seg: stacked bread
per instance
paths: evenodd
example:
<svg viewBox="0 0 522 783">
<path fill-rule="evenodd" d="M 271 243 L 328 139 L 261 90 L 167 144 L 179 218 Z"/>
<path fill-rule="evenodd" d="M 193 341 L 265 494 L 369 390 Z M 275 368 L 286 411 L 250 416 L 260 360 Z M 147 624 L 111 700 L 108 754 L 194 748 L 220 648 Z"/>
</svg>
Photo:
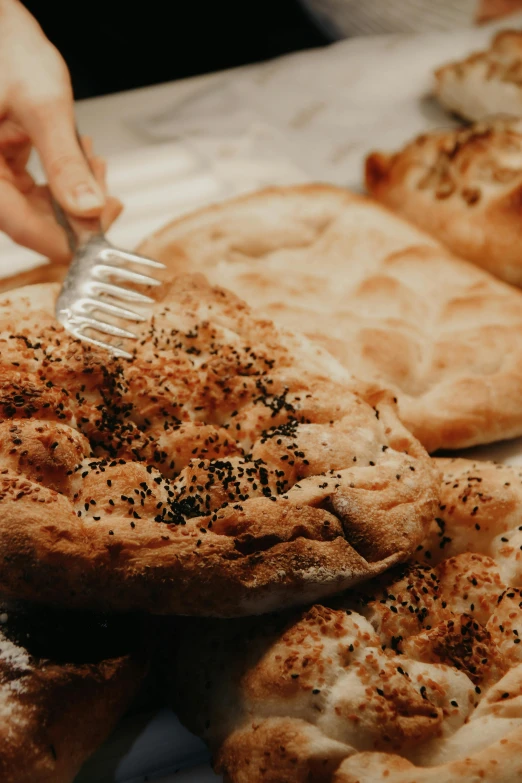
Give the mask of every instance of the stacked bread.
<svg viewBox="0 0 522 783">
<path fill-rule="evenodd" d="M 8 783 L 69 781 L 131 703 L 149 669 L 157 669 L 182 720 L 209 743 L 217 770 L 233 783 L 352 783 L 522 779 L 522 712 L 522 475 L 512 468 L 437 454 L 522 436 L 522 293 L 490 273 L 518 283 L 522 278 L 517 252 L 520 137 L 517 123 L 505 122 L 422 138 L 397 155 L 372 154 L 367 162 L 368 188 L 387 206 L 326 184 L 274 189 L 208 208 L 171 224 L 144 242 L 139 251 L 165 262 L 167 268 L 151 319 L 143 324 L 132 360 L 115 358 L 68 335 L 53 317 L 58 284 L 43 282 L 9 291 L 0 302 L 0 510 L 0 778 Z M 417 228 L 387 208 L 407 214 Z"/>
<path fill-rule="evenodd" d="M 272 781 L 351 783 L 481 780 L 519 781 L 522 771 L 522 665 L 518 644 L 522 632 L 521 475 L 513 469 L 494 464 L 435 458 L 431 462 L 441 473 L 436 512 L 421 544 L 402 566 L 298 611 L 233 621 L 187 620 L 174 672 L 170 677 L 173 702 L 183 720 L 210 745 L 216 770 L 233 783 Z M 225 284 L 282 325 L 305 333 L 362 381 L 392 390 L 402 423 L 432 452 L 488 443 L 521 435 L 522 294 L 455 255 L 438 242 L 369 199 L 323 185 L 267 191 L 206 210 L 171 224 L 144 243 L 140 250 L 166 262 L 174 275 L 186 270 L 203 271 L 212 282 Z M 425 222 L 439 218 L 437 201 L 424 204 L 404 192 L 397 199 L 405 212 L 414 203 Z M 364 507 L 367 521 L 357 540 L 362 544 L 375 516 L 362 493 L 357 492 L 347 508 L 350 519 Z M 496 132 L 477 129 L 462 132 L 464 145 L 483 133 L 494 168 Z M 494 186 L 482 192 L 483 215 L 493 214 L 500 195 Z M 459 226 L 474 239 L 474 224 L 462 208 Z M 497 238 L 493 222 L 481 221 L 491 249 Z M 454 173 L 456 194 L 468 185 Z M 518 231 L 514 209 L 506 223 Z M 427 151 L 438 142 L 436 135 L 425 142 Z"/>
</svg>

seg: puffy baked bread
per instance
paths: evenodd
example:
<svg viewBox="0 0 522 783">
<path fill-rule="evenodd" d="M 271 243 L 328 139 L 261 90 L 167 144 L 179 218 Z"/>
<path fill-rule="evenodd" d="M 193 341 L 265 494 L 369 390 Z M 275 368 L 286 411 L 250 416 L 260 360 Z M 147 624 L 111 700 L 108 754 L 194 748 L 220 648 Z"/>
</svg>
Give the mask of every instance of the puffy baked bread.
<svg viewBox="0 0 522 783">
<path fill-rule="evenodd" d="M 53 261 L 46 261 L 30 269 L 15 273 L 11 275 L 0 277 L 0 294 L 3 294 L 14 289 L 24 286 L 46 283 L 63 282 L 68 269 L 68 264 L 60 264 Z"/>
<path fill-rule="evenodd" d="M 137 691 L 145 671 L 144 649 L 140 640 L 140 623 L 129 618 L 96 616 L 84 613 L 72 613 L 0 600 L 0 780 L 4 783 L 68 783 L 74 779 L 82 763 L 108 735 L 130 704 Z"/>
<path fill-rule="evenodd" d="M 488 50 L 474 53 L 464 59 L 446 64 L 435 71 L 435 94 L 442 105 L 447 109 L 470 121 L 480 120 L 491 115 L 502 114 L 522 115 L 522 32 L 517 30 L 505 30 L 495 35 Z"/>
<path fill-rule="evenodd" d="M 427 564 L 439 563 L 442 559 L 455 556 L 464 552 L 473 552 L 485 555 L 494 559 L 500 572 L 503 583 L 522 587 L 522 473 L 520 469 L 488 462 L 474 462 L 464 459 L 439 459 L 434 460 L 444 474 L 439 515 L 433 522 L 427 537 L 416 553 L 416 559 Z"/>
<path fill-rule="evenodd" d="M 479 23 L 487 22 L 504 17 L 522 10 L 522 0 L 481 0 L 477 3 L 476 20 Z"/>
<path fill-rule="evenodd" d="M 212 282 L 224 284 L 257 308 L 288 327 L 301 330 L 328 348 L 357 377 L 368 379 L 390 387 L 398 398 L 401 418 L 429 451 L 485 443 L 522 434 L 522 407 L 519 400 L 522 381 L 522 295 L 454 257 L 431 238 L 367 198 L 331 186 L 313 185 L 268 190 L 199 211 L 170 224 L 142 244 L 141 251 L 167 263 L 172 274 L 189 269 L 205 272 Z"/>
<path fill-rule="evenodd" d="M 228 616 L 263 612 L 332 594 L 406 559 L 424 537 L 438 497 L 438 473 L 423 448 L 400 423 L 390 394 L 355 381 L 329 354 L 304 338 L 279 331 L 270 321 L 253 318 L 247 307 L 233 295 L 209 285 L 202 277 L 184 277 L 164 285 L 150 321 L 144 323 L 133 360 L 118 360 L 68 336 L 53 318 L 56 286 L 23 287 L 0 301 L 0 583 L 5 594 L 66 605 L 168 613 Z"/>
<path fill-rule="evenodd" d="M 496 118 L 462 129 L 437 131 L 421 135 L 396 154 L 373 153 L 366 159 L 366 182 L 369 192 L 381 202 L 422 228 L 447 245 L 450 250 L 515 285 L 522 286 L 522 119 Z"/>
<path fill-rule="evenodd" d="M 182 719 L 211 745 L 216 769 L 228 783 L 369 783 L 387 781 L 399 783 L 500 781 L 518 783 L 522 775 L 522 583 L 519 516 L 522 505 L 522 472 L 509 468 L 445 460 L 439 463 L 445 475 L 438 521 L 445 537 L 437 540 L 437 564 L 410 562 L 370 582 L 361 589 L 299 613 L 229 623 L 188 621 L 182 641 L 175 680 L 175 704 Z M 461 552 L 471 539 L 477 545 L 477 553 Z M 444 560 L 439 556 L 450 550 L 459 553 Z"/>
</svg>

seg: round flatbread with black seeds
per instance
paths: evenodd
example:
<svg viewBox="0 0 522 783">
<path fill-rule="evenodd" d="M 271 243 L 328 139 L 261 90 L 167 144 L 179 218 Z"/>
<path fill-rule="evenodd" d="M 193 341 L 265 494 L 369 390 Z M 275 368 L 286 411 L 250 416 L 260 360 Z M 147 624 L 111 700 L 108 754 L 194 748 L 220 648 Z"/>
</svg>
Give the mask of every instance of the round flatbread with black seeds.
<svg viewBox="0 0 522 783">
<path fill-rule="evenodd" d="M 407 558 L 423 538 L 437 502 L 438 474 L 423 448 L 399 422 L 391 395 L 356 382 L 331 356 L 303 338 L 278 331 L 270 321 L 254 319 L 245 305 L 232 294 L 210 286 L 202 277 L 182 278 L 164 285 L 151 320 L 143 326 L 133 360 L 117 360 L 68 336 L 53 317 L 56 286 L 35 286 L 19 290 L 0 301 L 0 588 L 14 596 L 75 606 L 219 616 L 259 613 L 336 593 Z"/>
<path fill-rule="evenodd" d="M 217 770 L 230 783 L 308 783 L 432 783 L 519 782 L 522 777 L 522 472 L 514 468 L 462 460 L 436 460 L 444 475 L 440 505 L 427 538 L 412 560 L 344 595 L 302 611 L 234 621 L 185 621 L 173 687 L 174 701 L 182 720 L 210 744 Z"/>
</svg>

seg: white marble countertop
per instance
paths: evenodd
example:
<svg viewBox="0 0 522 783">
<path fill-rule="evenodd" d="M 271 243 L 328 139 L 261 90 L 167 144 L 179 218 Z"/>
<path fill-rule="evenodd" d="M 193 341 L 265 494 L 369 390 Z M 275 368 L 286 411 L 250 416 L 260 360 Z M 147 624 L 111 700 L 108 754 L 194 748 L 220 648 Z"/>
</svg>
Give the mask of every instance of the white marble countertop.
<svg viewBox="0 0 522 783">
<path fill-rule="evenodd" d="M 76 102 L 76 111 L 78 124 L 82 132 L 92 136 L 99 154 L 109 157 L 149 146 L 152 142 L 135 125 L 134 120 L 159 111 L 161 107 L 174 101 L 181 101 L 220 77 L 220 74 L 210 74 L 191 79 L 176 81 Z"/>
<path fill-rule="evenodd" d="M 80 132 L 92 136 L 97 153 L 108 158 L 109 189 L 125 203 L 125 210 L 110 234 L 115 242 L 129 248 L 168 219 L 199 206 L 266 184 L 320 179 L 359 188 L 363 155 L 372 147 L 392 148 L 423 129 L 452 122 L 430 97 L 433 67 L 485 45 L 494 26 L 446 34 L 382 36 L 359 38 L 261 64 L 78 102 L 77 115 Z M 0 234 L 0 276 L 43 263 L 35 254 L 15 246 Z M 522 24 L 522 14 L 509 22 Z M 33 169 L 38 174 L 39 166 L 33 158 Z"/>
<path fill-rule="evenodd" d="M 363 155 L 373 147 L 392 148 L 424 129 L 452 122 L 429 96 L 433 67 L 485 45 L 492 30 L 482 29 L 424 36 L 391 36 L 351 40 L 320 50 L 297 54 L 265 64 L 80 102 L 76 105 L 80 131 L 93 137 L 97 152 L 108 158 L 110 190 L 125 202 L 125 212 L 111 232 L 112 240 L 129 248 L 164 222 L 185 211 L 264 184 L 318 179 L 360 188 Z M 86 765 L 77 783 L 141 783 L 169 773 L 161 783 L 210 783 L 217 780 L 205 762 L 203 747 L 180 728 L 173 714 L 165 710 L 156 715 L 127 719 L 109 742 Z M 36 265 L 43 260 L 0 237 L 0 276 Z M 522 463 L 522 448 L 519 441 L 479 450 L 477 455 Z M 197 764 L 192 770 L 173 774 L 177 764 Z"/>
</svg>

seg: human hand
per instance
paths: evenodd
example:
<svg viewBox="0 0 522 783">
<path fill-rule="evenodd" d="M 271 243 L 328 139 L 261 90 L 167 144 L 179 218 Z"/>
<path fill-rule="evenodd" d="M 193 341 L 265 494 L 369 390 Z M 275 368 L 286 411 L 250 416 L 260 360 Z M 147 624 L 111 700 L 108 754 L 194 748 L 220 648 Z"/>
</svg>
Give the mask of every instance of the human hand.
<svg viewBox="0 0 522 783">
<path fill-rule="evenodd" d="M 0 0 L 0 228 L 16 242 L 56 261 L 65 262 L 70 256 L 65 234 L 56 221 L 51 203 L 51 192 L 66 212 L 79 217 L 100 216 L 104 230 L 116 219 L 122 208 L 118 200 L 105 196 L 105 162 L 94 155 L 89 139 L 83 139 L 84 155 L 76 137 L 73 96 L 68 70 L 60 54 L 48 40 L 34 18 L 17 0 Z M 37 186 L 26 168 L 33 145 L 38 151 L 49 185 Z"/>
</svg>

